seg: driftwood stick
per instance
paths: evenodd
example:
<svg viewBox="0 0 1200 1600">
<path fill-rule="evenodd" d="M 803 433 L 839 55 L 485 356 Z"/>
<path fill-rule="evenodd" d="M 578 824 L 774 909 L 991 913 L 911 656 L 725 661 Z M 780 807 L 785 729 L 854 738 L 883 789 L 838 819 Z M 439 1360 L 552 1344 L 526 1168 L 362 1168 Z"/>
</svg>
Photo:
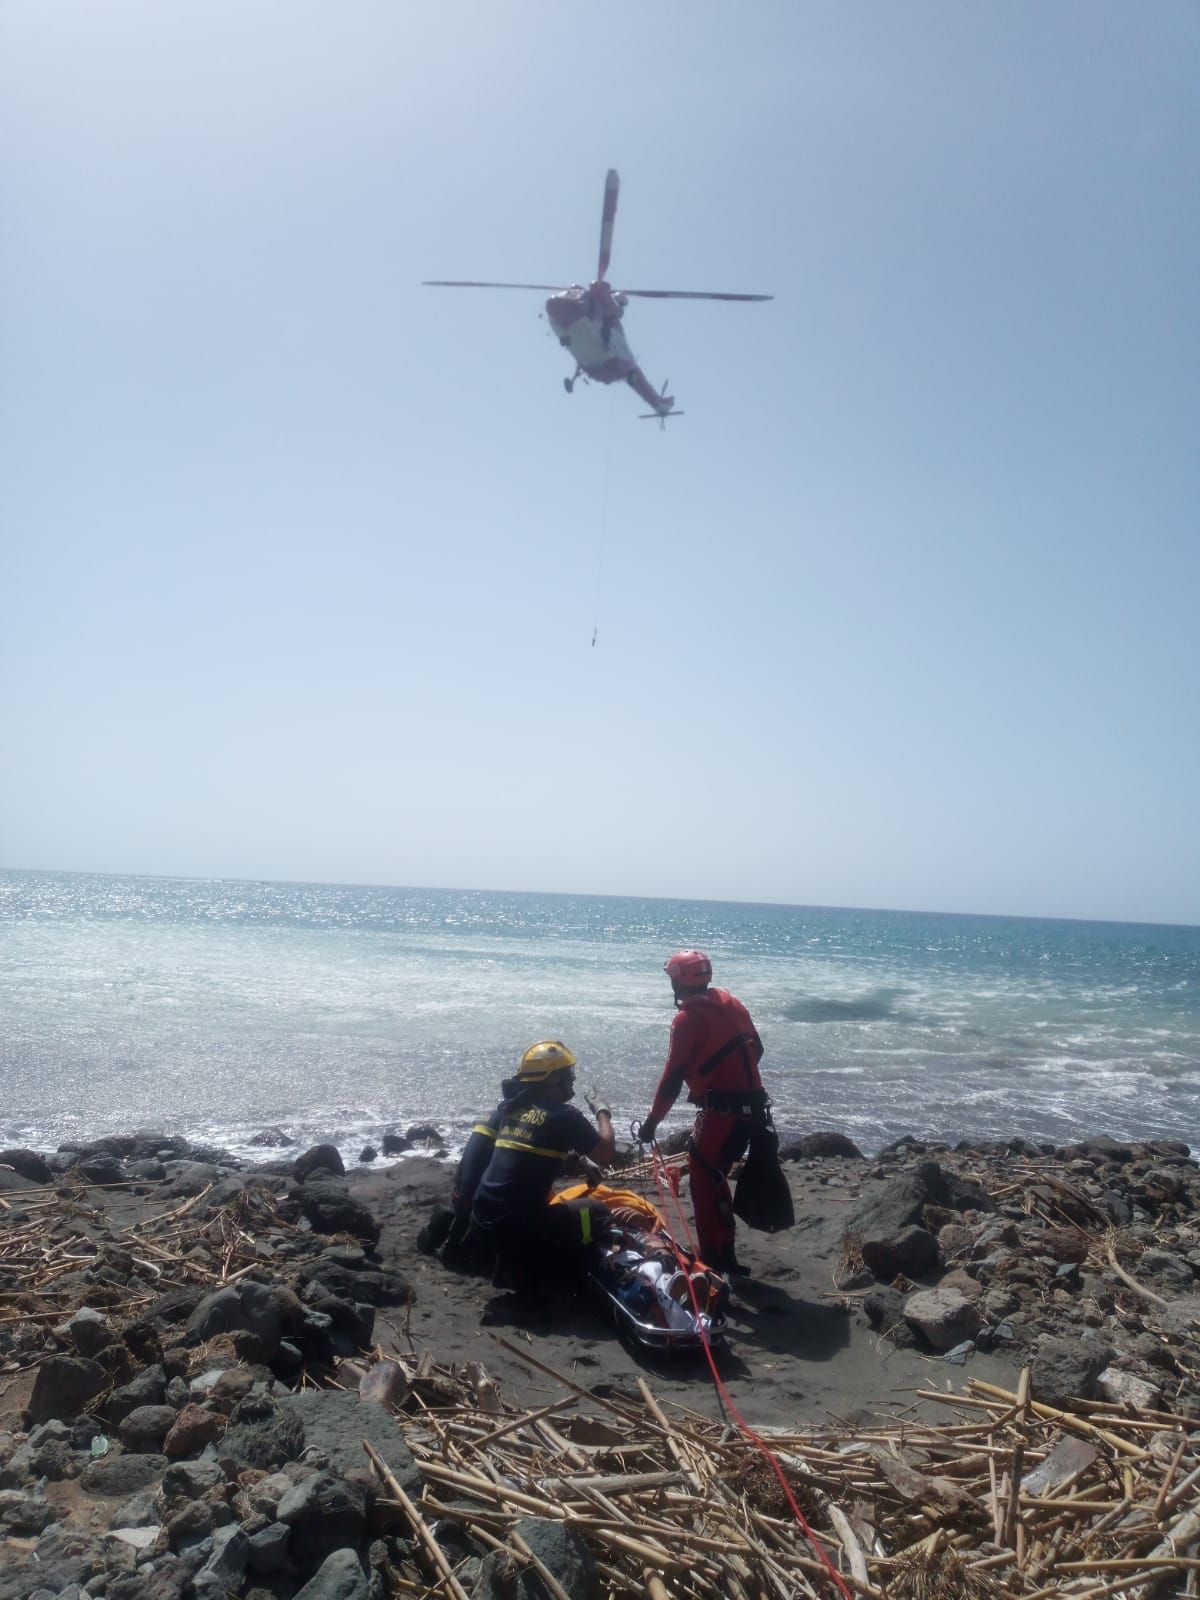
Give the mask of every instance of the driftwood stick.
<svg viewBox="0 0 1200 1600">
<path fill-rule="evenodd" d="M 440 1576 L 453 1600 L 469 1600 L 440 1546 L 429 1531 L 422 1517 L 402 1486 L 369 1441 L 363 1441 L 363 1447 L 373 1468 L 400 1505 L 426 1555 Z"/>
<path fill-rule="evenodd" d="M 1112 1447 L 1139 1460 L 1150 1459 L 1150 1453 L 1116 1434 L 1092 1424 L 1083 1417 L 1031 1400 L 1029 1409 L 1038 1416 L 1101 1438 Z M 973 1378 L 968 1381 L 971 1388 L 1014 1404 L 1017 1397 L 1010 1392 L 979 1379 Z"/>
<path fill-rule="evenodd" d="M 1162 1306 L 1169 1305 L 1169 1301 L 1142 1285 L 1135 1279 L 1121 1266 L 1117 1260 L 1114 1247 L 1110 1242 L 1106 1251 L 1106 1257 L 1111 1267 L 1124 1282 L 1138 1294 L 1149 1301 Z"/>
<path fill-rule="evenodd" d="M 870 1587 L 870 1580 L 865 1555 L 848 1519 L 839 1507 L 830 1502 L 827 1508 L 827 1513 L 849 1562 L 850 1572 L 858 1584 Z"/>
<path fill-rule="evenodd" d="M 638 1386 L 649 1410 L 666 1435 L 668 1447 L 678 1463 L 685 1478 L 698 1494 L 704 1494 L 704 1486 L 690 1455 L 662 1411 L 645 1381 L 639 1377 Z"/>
<path fill-rule="evenodd" d="M 554 1402 L 533 1412 L 511 1417 L 501 1425 L 470 1442 L 476 1449 L 482 1448 L 509 1433 L 539 1421 L 545 1417 L 571 1407 L 576 1403 L 574 1397 Z"/>
<path fill-rule="evenodd" d="M 509 1536 L 510 1543 L 534 1568 L 543 1582 L 557 1600 L 575 1600 L 563 1588 L 551 1572 L 522 1537 L 514 1529 Z"/>
</svg>

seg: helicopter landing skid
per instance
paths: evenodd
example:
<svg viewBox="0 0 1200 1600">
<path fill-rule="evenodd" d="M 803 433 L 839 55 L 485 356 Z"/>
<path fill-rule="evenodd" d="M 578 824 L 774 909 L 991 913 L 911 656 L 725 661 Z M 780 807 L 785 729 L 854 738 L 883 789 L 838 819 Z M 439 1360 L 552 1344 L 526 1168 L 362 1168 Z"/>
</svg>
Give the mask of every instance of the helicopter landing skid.
<svg viewBox="0 0 1200 1600">
<path fill-rule="evenodd" d="M 574 374 L 569 378 L 563 378 L 563 387 L 568 394 L 572 394 L 575 384 L 583 374 L 583 369 L 577 366 Z"/>
</svg>

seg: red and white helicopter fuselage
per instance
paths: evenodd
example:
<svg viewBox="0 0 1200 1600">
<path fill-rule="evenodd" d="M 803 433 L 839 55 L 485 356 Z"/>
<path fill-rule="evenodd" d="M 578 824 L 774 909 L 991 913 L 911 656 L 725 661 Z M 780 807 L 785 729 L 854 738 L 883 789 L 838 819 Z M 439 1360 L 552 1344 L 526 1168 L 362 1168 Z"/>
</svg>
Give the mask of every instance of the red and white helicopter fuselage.
<svg viewBox="0 0 1200 1600">
<path fill-rule="evenodd" d="M 607 280 L 620 180 L 613 169 L 606 176 L 597 277 L 589 286 L 576 284 L 560 290 L 551 285 L 470 280 L 425 280 L 429 286 L 515 289 L 553 291 L 545 304 L 546 316 L 559 342 L 575 360 L 575 373 L 563 383 L 569 394 L 579 376 L 605 384 L 626 382 L 650 408 L 649 416 L 662 420 L 675 413 L 673 398 L 666 393 L 666 384 L 657 392 L 643 374 L 629 346 L 621 322 L 629 298 L 745 301 L 766 300 L 772 296 L 689 291 L 632 289 L 614 291 Z"/>
<path fill-rule="evenodd" d="M 604 384 L 627 382 L 656 415 L 667 416 L 674 404 L 672 397 L 656 391 L 643 374 L 629 345 L 622 325 L 625 297 L 614 293 L 608 283 L 598 280 L 589 286 L 574 285 L 545 301 L 546 315 L 557 338 L 577 363 L 575 375 L 566 382 L 570 388 L 579 375 Z"/>
</svg>

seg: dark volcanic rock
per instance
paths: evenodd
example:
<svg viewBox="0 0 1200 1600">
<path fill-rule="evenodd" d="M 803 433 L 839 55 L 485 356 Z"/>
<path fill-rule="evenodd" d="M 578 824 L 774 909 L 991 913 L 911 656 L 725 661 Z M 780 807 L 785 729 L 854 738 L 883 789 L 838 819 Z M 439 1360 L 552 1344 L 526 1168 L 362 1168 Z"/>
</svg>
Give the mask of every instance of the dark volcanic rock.
<svg viewBox="0 0 1200 1600">
<path fill-rule="evenodd" d="M 324 1143 L 310 1148 L 295 1160 L 292 1170 L 293 1176 L 299 1182 L 304 1182 L 315 1173 L 321 1172 L 338 1176 L 344 1175 L 345 1167 L 340 1153 L 334 1144 Z"/>
<path fill-rule="evenodd" d="M 110 1376 L 105 1368 L 88 1359 L 64 1356 L 51 1356 L 38 1367 L 28 1411 L 31 1422 L 36 1423 L 55 1418 L 68 1420 L 78 1415 L 92 1400 L 109 1386 Z"/>
<path fill-rule="evenodd" d="M 316 1232 L 327 1234 L 346 1233 L 366 1240 L 373 1245 L 379 1240 L 380 1226 L 373 1214 L 363 1205 L 351 1197 L 345 1185 L 334 1180 L 317 1177 L 304 1183 L 294 1192 L 300 1208 Z"/>
<path fill-rule="evenodd" d="M 142 1370 L 130 1383 L 113 1391 L 103 1404 L 102 1413 L 105 1421 L 112 1425 L 118 1424 L 135 1409 L 145 1406 L 158 1406 L 164 1403 L 167 1383 L 165 1371 L 161 1365 L 154 1364 Z"/>
<path fill-rule="evenodd" d="M 199 1302 L 188 1321 L 187 1334 L 193 1341 L 204 1342 L 219 1333 L 243 1331 L 251 1337 L 254 1347 L 248 1354 L 251 1359 L 269 1363 L 277 1350 L 282 1334 L 282 1316 L 279 1303 L 270 1288 L 258 1283 L 244 1281 L 215 1291 Z"/>
<path fill-rule="evenodd" d="M 319 1261 L 307 1271 L 308 1281 L 318 1283 L 331 1293 L 345 1299 L 380 1306 L 403 1305 L 412 1297 L 411 1287 L 405 1278 L 398 1273 L 375 1269 L 352 1270 L 337 1262 Z"/>
<path fill-rule="evenodd" d="M 847 1136 L 833 1131 L 818 1131 L 801 1137 L 780 1147 L 779 1159 L 791 1161 L 810 1158 L 841 1157 L 864 1159 L 862 1151 Z"/>
<path fill-rule="evenodd" d="M 974 1301 L 956 1287 L 940 1286 L 934 1289 L 921 1291 L 910 1296 L 905 1303 L 904 1318 L 934 1350 L 945 1352 L 974 1337 L 981 1325 L 982 1320 Z"/>
<path fill-rule="evenodd" d="M 276 1126 L 261 1131 L 255 1135 L 248 1141 L 251 1146 L 261 1148 L 281 1148 L 294 1145 L 297 1141 Z"/>
<path fill-rule="evenodd" d="M 1048 1335 L 1039 1340 L 1031 1367 L 1031 1387 L 1034 1398 L 1040 1402 L 1061 1409 L 1069 1409 L 1077 1400 L 1089 1400 L 1096 1397 L 1096 1380 L 1109 1363 L 1112 1355 L 1111 1347 L 1096 1340 L 1069 1339 Z"/>
<path fill-rule="evenodd" d="M 394 1416 L 379 1406 L 363 1402 L 354 1392 L 308 1389 L 280 1398 L 280 1410 L 295 1417 L 305 1442 L 326 1456 L 334 1470 L 344 1472 L 362 1469 L 365 1458 L 362 1441 L 370 1441 L 409 1496 L 419 1497 L 422 1491 L 422 1480 L 398 1422 Z"/>
<path fill-rule="evenodd" d="M 366 1522 L 366 1492 L 361 1483 L 351 1481 L 336 1472 L 325 1470 L 301 1481 L 281 1498 L 276 1519 L 290 1528 L 289 1549 L 291 1559 L 304 1571 L 318 1566 L 333 1550 L 343 1546 L 356 1547 L 362 1537 Z"/>
<path fill-rule="evenodd" d="M 127 1453 L 110 1455 L 91 1461 L 84 1467 L 79 1480 L 81 1488 L 89 1494 L 100 1496 L 127 1496 L 156 1481 L 163 1473 L 167 1465 L 166 1457 L 158 1454 Z"/>
<path fill-rule="evenodd" d="M 559 1522 L 535 1518 L 523 1518 L 516 1525 L 515 1530 L 573 1600 L 593 1600 L 600 1594 L 600 1582 L 593 1557 L 579 1536 Z M 536 1588 L 523 1582 L 521 1592 L 532 1595 L 543 1587 L 539 1582 Z"/>
<path fill-rule="evenodd" d="M 252 1467 L 270 1471 L 298 1458 L 306 1443 L 304 1423 L 298 1411 L 281 1405 L 259 1415 L 249 1416 L 240 1406 L 235 1409 L 231 1423 L 224 1436 L 220 1449 L 221 1456 L 230 1458 L 241 1468 Z"/>
<path fill-rule="evenodd" d="M 128 1175 L 122 1162 L 115 1156 L 101 1154 L 81 1157 L 75 1164 L 74 1171 L 92 1184 L 101 1185 L 119 1184 L 128 1181 Z"/>
<path fill-rule="evenodd" d="M 371 1591 L 369 1581 L 354 1551 L 350 1549 L 336 1549 L 328 1556 L 314 1575 L 294 1596 L 294 1600 L 367 1600 Z"/>
<path fill-rule="evenodd" d="M 20 1148 L 0 1151 L 0 1165 L 12 1168 L 15 1172 L 35 1185 L 45 1185 L 52 1182 L 53 1174 L 44 1157 L 31 1150 Z"/>
<path fill-rule="evenodd" d="M 164 1440 L 177 1419 L 174 1409 L 166 1405 L 148 1405 L 134 1408 L 121 1422 L 118 1430 L 121 1441 L 126 1450 L 136 1453 L 161 1453 Z"/>
<path fill-rule="evenodd" d="M 889 1282 L 901 1273 L 910 1278 L 920 1277 L 937 1263 L 938 1253 L 937 1240 L 927 1229 L 915 1225 L 908 1225 L 889 1235 L 875 1235 L 864 1239 L 860 1245 L 864 1263 L 876 1277 Z"/>
</svg>

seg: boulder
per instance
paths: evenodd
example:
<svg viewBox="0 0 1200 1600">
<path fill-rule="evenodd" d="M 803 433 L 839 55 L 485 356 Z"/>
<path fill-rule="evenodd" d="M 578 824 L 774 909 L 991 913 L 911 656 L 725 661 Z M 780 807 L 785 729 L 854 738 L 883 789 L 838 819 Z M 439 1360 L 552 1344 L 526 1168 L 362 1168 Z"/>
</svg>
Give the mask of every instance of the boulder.
<svg viewBox="0 0 1200 1600">
<path fill-rule="evenodd" d="M 261 1148 L 281 1148 L 294 1145 L 297 1141 L 278 1127 L 270 1127 L 254 1135 L 248 1142 L 252 1147 Z"/>
<path fill-rule="evenodd" d="M 779 1153 L 780 1159 L 790 1161 L 813 1158 L 842 1157 L 856 1159 L 865 1159 L 862 1152 L 853 1141 L 843 1134 L 829 1130 L 810 1133 L 781 1146 Z"/>
<path fill-rule="evenodd" d="M 596 1600 L 600 1592 L 599 1576 L 591 1553 L 577 1534 L 560 1522 L 534 1518 L 522 1518 L 516 1525 L 516 1531 L 572 1600 Z M 537 1576 L 526 1574 L 522 1579 L 520 1594 L 531 1598 L 544 1592 L 544 1586 Z"/>
<path fill-rule="evenodd" d="M 336 1146 L 331 1143 L 323 1143 L 312 1147 L 299 1156 L 293 1164 L 292 1173 L 297 1182 L 304 1182 L 315 1173 L 321 1173 L 342 1176 L 345 1172 L 344 1162 Z"/>
<path fill-rule="evenodd" d="M 51 1418 L 72 1419 L 110 1385 L 110 1375 L 104 1367 L 89 1359 L 65 1356 L 50 1356 L 38 1366 L 27 1414 L 32 1423 L 44 1422 Z"/>
<path fill-rule="evenodd" d="M 237 1522 L 215 1529 L 212 1538 L 213 1550 L 193 1580 L 195 1600 L 225 1600 L 239 1591 L 246 1568 L 249 1551 L 249 1539 L 242 1527 Z"/>
<path fill-rule="evenodd" d="M 407 1128 L 405 1136 L 411 1146 L 420 1143 L 439 1146 L 443 1143 L 442 1135 L 437 1127 L 430 1123 L 412 1125 Z"/>
<path fill-rule="evenodd" d="M 983 1323 L 974 1300 L 955 1287 L 940 1286 L 930 1290 L 919 1291 L 909 1296 L 904 1305 L 904 1319 L 935 1351 L 950 1351 L 965 1341 L 972 1339 Z"/>
<path fill-rule="evenodd" d="M 217 1182 L 221 1175 L 216 1165 L 192 1160 L 174 1161 L 169 1169 L 168 1193 L 173 1196 L 186 1197 L 197 1195 Z"/>
<path fill-rule="evenodd" d="M 304 1441 L 325 1456 L 334 1470 L 341 1472 L 362 1470 L 365 1460 L 363 1440 L 371 1443 L 410 1497 L 419 1498 L 424 1485 L 396 1417 L 379 1406 L 360 1400 L 355 1392 L 323 1390 L 313 1388 L 280 1397 L 279 1410 L 295 1418 Z"/>
<path fill-rule="evenodd" d="M 412 1148 L 411 1142 L 402 1135 L 392 1132 L 384 1133 L 381 1143 L 382 1153 L 387 1156 L 406 1152 Z"/>
<path fill-rule="evenodd" d="M 1107 1402 L 1129 1406 L 1140 1411 L 1159 1409 L 1162 1401 L 1162 1392 L 1160 1388 L 1128 1371 L 1109 1366 L 1097 1377 L 1097 1388 L 1100 1398 Z"/>
<path fill-rule="evenodd" d="M 58 1336 L 70 1341 L 78 1354 L 86 1358 L 92 1358 L 102 1349 L 113 1342 L 118 1336 L 108 1319 L 101 1311 L 85 1306 L 77 1310 L 65 1324 L 55 1331 Z"/>
<path fill-rule="evenodd" d="M 924 1227 L 908 1225 L 888 1234 L 879 1234 L 863 1239 L 860 1247 L 864 1263 L 877 1278 L 889 1283 L 901 1273 L 910 1278 L 918 1278 L 936 1264 L 938 1255 L 937 1240 Z"/>
<path fill-rule="evenodd" d="M 169 1459 L 194 1456 L 207 1444 L 220 1438 L 225 1428 L 225 1419 L 218 1414 L 190 1401 L 178 1412 L 162 1443 L 162 1451 Z"/>
<path fill-rule="evenodd" d="M 301 1571 L 311 1570 L 321 1564 L 331 1552 L 343 1546 L 356 1547 L 363 1535 L 366 1524 L 366 1492 L 362 1483 L 348 1479 L 336 1471 L 322 1470 L 298 1483 L 279 1501 L 276 1519 L 290 1528 L 289 1557 Z"/>
<path fill-rule="evenodd" d="M 1164 1249 L 1151 1248 L 1143 1251 L 1134 1268 L 1134 1275 L 1141 1281 L 1148 1283 L 1158 1293 L 1167 1297 L 1190 1295 L 1196 1287 L 1196 1277 L 1191 1266 L 1183 1257 Z"/>
<path fill-rule="evenodd" d="M 105 1456 L 91 1461 L 83 1468 L 79 1480 L 80 1487 L 87 1493 L 96 1496 L 128 1496 L 156 1482 L 164 1472 L 167 1465 L 166 1458 L 159 1454 L 124 1453 Z"/>
<path fill-rule="evenodd" d="M 1051 1227 L 1042 1231 L 1036 1238 L 1036 1247 L 1039 1253 L 1047 1255 L 1060 1263 L 1082 1263 L 1086 1258 L 1089 1246 L 1086 1235 L 1072 1227 Z"/>
<path fill-rule="evenodd" d="M 113 1391 L 104 1402 L 101 1411 L 104 1421 L 115 1427 L 130 1413 L 139 1407 L 160 1405 L 165 1402 L 166 1384 L 166 1374 L 162 1365 L 153 1364 L 144 1369 L 127 1384 Z"/>
<path fill-rule="evenodd" d="M 393 1306 L 406 1304 L 412 1297 L 411 1286 L 401 1274 L 392 1271 L 370 1268 L 351 1269 L 335 1261 L 321 1260 L 306 1270 L 307 1281 L 319 1283 L 330 1293 L 345 1299 L 377 1306 Z"/>
<path fill-rule="evenodd" d="M 379 1240 L 380 1225 L 371 1212 L 363 1205 L 351 1197 L 346 1186 L 331 1179 L 317 1177 L 303 1183 L 295 1193 L 301 1210 L 315 1232 L 326 1234 L 345 1233 L 366 1240 L 373 1245 Z"/>
<path fill-rule="evenodd" d="M 270 1471 L 298 1458 L 305 1447 L 305 1427 L 300 1412 L 283 1401 L 276 1402 L 268 1397 L 268 1405 L 251 1408 L 245 1400 L 235 1408 L 221 1446 L 221 1455 L 234 1461 L 239 1468 L 252 1467 Z"/>
<path fill-rule="evenodd" d="M 295 1594 L 294 1600 L 368 1600 L 370 1585 L 356 1554 L 351 1549 L 338 1549 L 328 1555 L 312 1578 Z"/>
<path fill-rule="evenodd" d="M 126 1450 L 137 1453 L 162 1453 L 163 1443 L 176 1421 L 176 1412 L 166 1404 L 134 1407 L 120 1423 L 118 1431 L 122 1444 Z"/>
<path fill-rule="evenodd" d="M 119 1184 L 128 1181 L 128 1175 L 121 1160 L 113 1155 L 97 1154 L 81 1156 L 74 1165 L 73 1172 L 85 1179 L 90 1184 L 103 1186 Z"/>
<path fill-rule="evenodd" d="M 163 1474 L 162 1491 L 165 1500 L 170 1503 L 201 1498 L 226 1483 L 225 1473 L 217 1461 L 202 1458 L 195 1461 L 178 1461 L 167 1466 Z"/>
<path fill-rule="evenodd" d="M 246 1352 L 249 1358 L 261 1362 L 269 1362 L 277 1350 L 282 1334 L 282 1318 L 279 1303 L 268 1286 L 247 1281 L 218 1290 L 202 1299 L 188 1320 L 187 1331 L 189 1338 L 201 1343 L 220 1333 L 243 1331 L 250 1335 L 253 1348 Z"/>
<path fill-rule="evenodd" d="M 290 1530 L 287 1525 L 275 1520 L 251 1534 L 248 1561 L 248 1569 L 255 1574 L 264 1575 L 279 1571 L 287 1564 L 288 1557 Z"/>
<path fill-rule="evenodd" d="M 34 1185 L 46 1185 L 52 1182 L 53 1174 L 44 1157 L 31 1150 L 20 1148 L 0 1150 L 0 1166 L 8 1167 Z"/>
<path fill-rule="evenodd" d="M 1068 1339 L 1045 1334 L 1038 1342 L 1031 1366 L 1031 1388 L 1034 1399 L 1059 1409 L 1069 1409 L 1078 1401 L 1096 1399 L 1098 1376 L 1110 1362 L 1112 1352 L 1109 1347 L 1091 1339 Z"/>
</svg>

